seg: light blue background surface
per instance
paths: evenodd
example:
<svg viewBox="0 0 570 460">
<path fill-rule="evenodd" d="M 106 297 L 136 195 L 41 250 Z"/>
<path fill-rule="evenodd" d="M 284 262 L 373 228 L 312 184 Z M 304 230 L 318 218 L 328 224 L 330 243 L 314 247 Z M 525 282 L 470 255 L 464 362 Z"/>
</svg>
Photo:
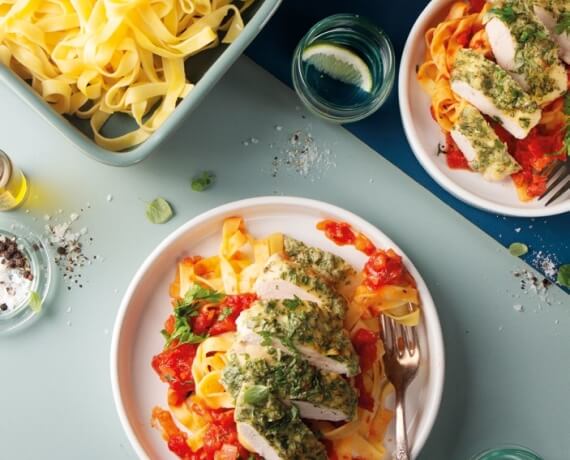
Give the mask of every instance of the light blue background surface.
<svg viewBox="0 0 570 460">
<path fill-rule="evenodd" d="M 219 204 L 256 195 L 289 194 L 325 200 L 361 215 L 383 230 L 408 254 L 424 277 L 431 290 L 441 318 L 447 350 L 446 383 L 441 412 L 420 459 L 427 460 L 462 460 L 487 447 L 508 441 L 528 445 L 549 460 L 569 460 L 570 454 L 568 427 L 570 376 L 570 298 L 557 288 L 550 288 L 548 305 L 532 294 L 522 294 L 512 272 L 525 264 L 511 257 L 502 247 L 340 127 L 324 124 L 296 109 L 297 101 L 291 91 L 245 58 L 237 64 L 181 130 L 147 161 L 128 169 L 111 168 L 86 159 L 6 89 L 0 87 L 0 144 L 27 173 L 33 185 L 30 202 L 17 212 L 0 215 L 3 225 L 8 217 L 42 230 L 44 214 L 54 214 L 60 207 L 67 215 L 89 205 L 76 224 L 78 229 L 86 225 L 95 241 L 85 249 L 88 254 L 105 258 L 83 271 L 84 288 L 68 291 L 59 286 L 56 297 L 36 324 L 16 335 L 0 339 L 0 456 L 1 460 L 73 459 L 127 459 L 135 457 L 119 424 L 112 401 L 109 377 L 110 332 L 121 296 L 140 263 L 164 237 L 188 219 Z M 298 129 L 311 131 L 320 149 L 330 148 L 337 165 L 305 178 L 282 167 L 273 179 L 271 161 L 290 133 Z M 160 195 L 172 202 L 177 216 L 166 225 L 151 225 L 144 217 L 145 203 Z M 217 185 L 205 193 L 191 192 L 188 178 L 206 168 L 218 173 Z M 244 146 L 242 140 L 257 138 L 260 143 Z M 523 314 L 512 310 L 515 303 L 525 305 Z"/>
</svg>

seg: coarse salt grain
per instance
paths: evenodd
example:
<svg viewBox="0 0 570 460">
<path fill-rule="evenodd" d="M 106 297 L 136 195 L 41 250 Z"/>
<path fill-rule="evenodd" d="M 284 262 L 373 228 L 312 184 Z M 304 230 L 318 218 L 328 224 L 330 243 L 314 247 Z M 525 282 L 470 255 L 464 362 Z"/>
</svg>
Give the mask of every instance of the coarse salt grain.
<svg viewBox="0 0 570 460">
<path fill-rule="evenodd" d="M 513 307 L 514 310 L 518 312 L 523 312 L 524 310 L 524 309 L 523 305 L 519 304 L 514 304 Z"/>
<path fill-rule="evenodd" d="M 72 222 L 76 221 L 79 217 L 80 216 L 76 213 L 71 213 L 69 217 L 70 221 Z"/>
<path fill-rule="evenodd" d="M 520 227 L 516 228 L 513 230 L 517 233 L 518 233 L 522 230 L 521 229 Z"/>
<path fill-rule="evenodd" d="M 113 195 L 109 194 L 108 194 L 106 198 L 107 202 L 111 202 L 113 199 Z"/>
</svg>

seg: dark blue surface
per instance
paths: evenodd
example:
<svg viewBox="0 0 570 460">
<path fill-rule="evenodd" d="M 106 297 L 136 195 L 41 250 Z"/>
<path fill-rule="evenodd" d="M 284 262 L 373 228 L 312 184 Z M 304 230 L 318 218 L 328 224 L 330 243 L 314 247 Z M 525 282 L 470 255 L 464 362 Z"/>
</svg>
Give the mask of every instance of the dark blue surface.
<svg viewBox="0 0 570 460">
<path fill-rule="evenodd" d="M 499 216 L 475 209 L 456 199 L 439 186 L 421 167 L 408 145 L 400 119 L 396 85 L 387 103 L 374 115 L 360 122 L 344 126 L 351 132 L 467 218 L 505 246 L 516 241 L 525 243 L 531 248 L 525 259 L 543 273 L 540 255 L 545 255 L 557 264 L 570 263 L 570 214 L 545 218 L 528 219 Z M 362 14 L 370 19 L 387 32 L 395 47 L 398 63 L 408 34 L 416 18 L 428 2 L 424 0 L 377 1 L 363 0 L 344 1 L 338 0 L 284 0 L 280 9 L 246 52 L 249 56 L 281 80 L 291 86 L 290 70 L 291 58 L 296 45 L 310 27 L 319 20 L 331 14 L 346 12 Z"/>
</svg>

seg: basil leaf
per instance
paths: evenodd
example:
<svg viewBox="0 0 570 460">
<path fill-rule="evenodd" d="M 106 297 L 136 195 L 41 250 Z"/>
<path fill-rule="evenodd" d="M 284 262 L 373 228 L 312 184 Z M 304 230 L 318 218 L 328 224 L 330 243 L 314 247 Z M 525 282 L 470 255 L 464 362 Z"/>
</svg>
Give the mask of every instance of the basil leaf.
<svg viewBox="0 0 570 460">
<path fill-rule="evenodd" d="M 39 294 L 35 291 L 31 291 L 30 293 L 29 304 L 30 307 L 34 313 L 38 313 L 41 311 L 42 307 L 42 300 Z"/>
<path fill-rule="evenodd" d="M 509 251 L 511 255 L 515 257 L 519 257 L 524 255 L 528 252 L 528 248 L 526 244 L 517 242 L 513 242 L 509 247 Z"/>
<path fill-rule="evenodd" d="M 149 221 L 154 224 L 161 224 L 167 222 L 173 216 L 173 212 L 171 206 L 164 198 L 158 197 L 148 204 L 146 210 L 146 216 Z"/>
<path fill-rule="evenodd" d="M 569 288 L 570 288 L 570 264 L 565 264 L 561 266 L 560 266 L 558 270 L 557 279 L 557 283 L 562 286 Z"/>
<path fill-rule="evenodd" d="M 244 402 L 247 404 L 258 406 L 266 403 L 269 396 L 269 387 L 259 385 L 255 385 L 248 388 L 244 391 L 243 398 Z"/>
<path fill-rule="evenodd" d="M 212 186 L 214 184 L 216 177 L 214 173 L 210 171 L 203 171 L 192 179 L 191 186 L 192 190 L 199 192 L 201 192 Z"/>
</svg>

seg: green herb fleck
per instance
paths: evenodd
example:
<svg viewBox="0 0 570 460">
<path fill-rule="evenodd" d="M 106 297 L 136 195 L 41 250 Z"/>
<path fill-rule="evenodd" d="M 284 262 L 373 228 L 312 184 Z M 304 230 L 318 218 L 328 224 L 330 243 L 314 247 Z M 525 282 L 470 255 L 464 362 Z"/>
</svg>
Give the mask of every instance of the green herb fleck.
<svg viewBox="0 0 570 460">
<path fill-rule="evenodd" d="M 258 406 L 262 405 L 266 403 L 269 396 L 269 388 L 265 386 L 259 385 L 255 385 L 246 389 L 243 395 L 243 401 L 247 404 Z"/>
<path fill-rule="evenodd" d="M 222 321 L 226 319 L 230 316 L 233 311 L 232 308 L 228 307 L 224 307 L 221 312 L 218 318 L 219 321 Z"/>
<path fill-rule="evenodd" d="M 298 307 L 303 304 L 303 302 L 298 296 L 294 296 L 294 298 L 292 299 L 284 299 L 283 301 L 283 305 L 289 309 L 294 310 Z"/>
<path fill-rule="evenodd" d="M 30 293 L 29 304 L 30 308 L 36 313 L 40 312 L 42 308 L 42 300 L 39 294 L 35 291 L 31 291 Z"/>
<path fill-rule="evenodd" d="M 570 35 L 570 11 L 568 11 L 560 14 L 558 22 L 555 28 L 555 32 L 558 34 L 562 34 L 565 33 L 569 35 Z"/>
<path fill-rule="evenodd" d="M 562 286 L 569 288 L 570 288 L 570 264 L 565 264 L 561 266 L 560 266 L 558 270 L 557 279 L 557 283 Z"/>
<path fill-rule="evenodd" d="M 167 222 L 173 216 L 173 212 L 171 206 L 164 198 L 158 197 L 148 204 L 146 210 L 146 216 L 149 221 L 154 224 L 161 224 Z"/>
<path fill-rule="evenodd" d="M 515 21 L 517 17 L 517 14 L 509 4 L 501 8 L 492 8 L 489 12 L 493 14 L 503 21 L 509 24 Z"/>
<path fill-rule="evenodd" d="M 512 256 L 516 257 L 520 257 L 524 255 L 528 252 L 528 248 L 526 244 L 517 242 L 513 242 L 509 247 L 509 251 Z"/>
<path fill-rule="evenodd" d="M 249 455 L 247 460 L 256 460 L 256 458 L 254 454 L 251 454 Z"/>
<path fill-rule="evenodd" d="M 192 190 L 199 192 L 204 191 L 213 185 L 215 181 L 216 177 L 214 173 L 210 171 L 203 171 L 192 179 L 191 186 Z"/>
</svg>

